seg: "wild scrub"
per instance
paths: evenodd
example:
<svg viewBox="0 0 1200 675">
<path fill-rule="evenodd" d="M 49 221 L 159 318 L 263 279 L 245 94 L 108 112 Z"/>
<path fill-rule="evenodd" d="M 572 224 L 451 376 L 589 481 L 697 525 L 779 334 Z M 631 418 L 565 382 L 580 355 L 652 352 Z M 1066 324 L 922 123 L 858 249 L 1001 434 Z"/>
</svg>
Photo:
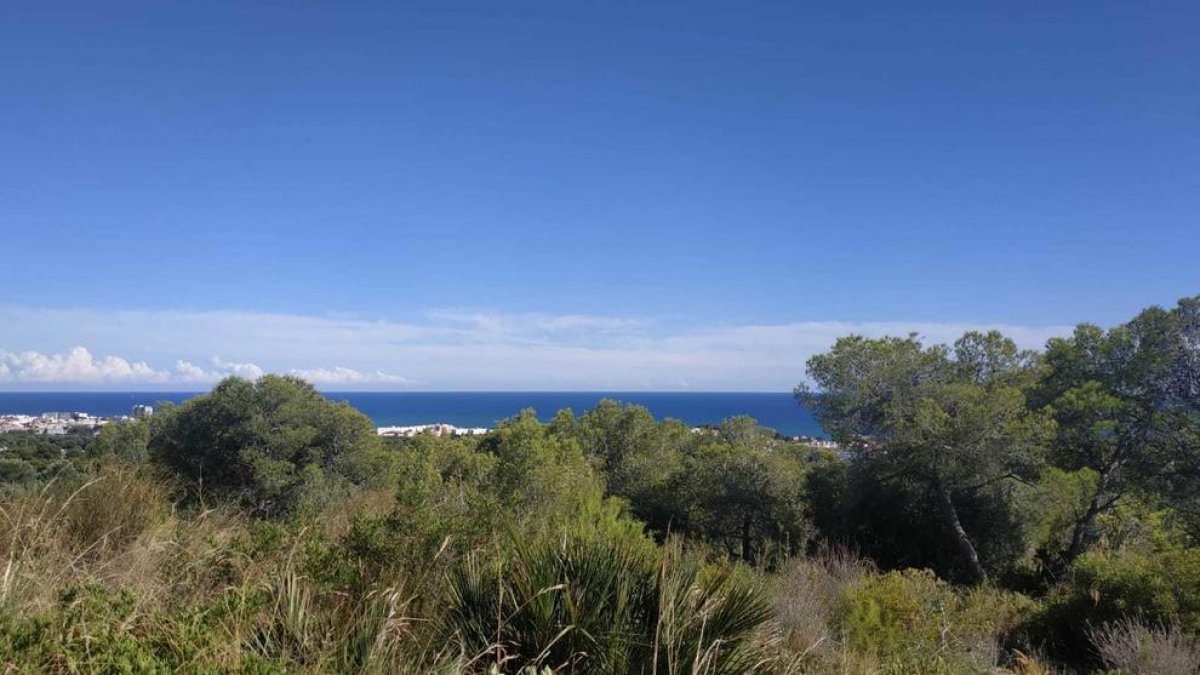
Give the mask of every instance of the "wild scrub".
<svg viewBox="0 0 1200 675">
<path fill-rule="evenodd" d="M 832 624 L 848 650 L 871 655 L 879 660 L 883 672 L 898 673 L 920 672 L 935 673 L 988 672 L 998 664 L 999 643 L 1015 626 L 1029 604 L 1020 596 L 988 588 L 957 590 L 928 571 L 907 570 L 864 577 L 846 588 L 834 612 Z"/>
<path fill-rule="evenodd" d="M 835 455 L 802 451 L 741 417 L 699 434 L 676 422 L 659 422 L 646 410 L 608 402 L 578 418 L 564 410 L 548 425 L 526 411 L 480 439 L 423 437 L 382 444 L 360 413 L 328 402 L 299 380 L 269 377 L 256 384 L 234 380 L 145 424 L 108 428 L 91 445 L 26 438 L 27 457 L 66 462 L 43 477 L 10 464 L 20 482 L 0 492 L 0 657 L 16 672 L 182 672 L 643 673 L 984 673 L 1004 668 L 1029 675 L 1081 668 L 1115 668 L 1134 673 L 1192 669 L 1200 618 L 1200 563 L 1185 513 L 1142 495 L 1103 511 L 1085 529 L 1104 543 L 1064 564 L 1063 532 L 1088 509 L 1096 478 L 1085 468 L 1047 471 L 1035 489 L 1006 474 L 995 481 L 971 471 L 954 479 L 987 478 L 950 491 L 956 516 L 925 517 L 947 497 L 918 481 L 899 480 L 868 458 L 849 463 Z M 969 550 L 945 546 L 955 521 L 967 532 L 989 582 L 958 586 Z M 952 438 L 971 416 L 996 413 L 984 393 L 972 393 L 963 419 L 943 429 Z M 1036 600 L 998 587 L 1023 569 Z M 810 539 L 815 535 L 854 546 L 869 542 L 870 560 Z M 1046 505 L 1044 524 L 1017 522 L 1038 515 L 1025 499 Z M 1035 449 L 1006 443 L 1004 451 Z"/>
<path fill-rule="evenodd" d="M 1130 675 L 1191 675 L 1200 671 L 1200 641 L 1189 636 L 1176 625 L 1156 627 L 1148 626 L 1132 619 L 1124 619 L 1090 630 L 1091 642 L 1105 666 Z"/>
<path fill-rule="evenodd" d="M 1188 634 L 1195 635 L 1200 626 L 1200 549 L 1170 549 L 1155 553 L 1120 551 L 1090 554 L 1077 561 L 1064 581 L 1046 597 L 1041 607 L 1029 617 L 1022 629 L 1029 642 L 1042 646 L 1049 653 L 1066 662 L 1100 665 L 1092 641 L 1091 632 L 1109 624 L 1133 620 L 1152 626 L 1175 625 Z"/>
</svg>

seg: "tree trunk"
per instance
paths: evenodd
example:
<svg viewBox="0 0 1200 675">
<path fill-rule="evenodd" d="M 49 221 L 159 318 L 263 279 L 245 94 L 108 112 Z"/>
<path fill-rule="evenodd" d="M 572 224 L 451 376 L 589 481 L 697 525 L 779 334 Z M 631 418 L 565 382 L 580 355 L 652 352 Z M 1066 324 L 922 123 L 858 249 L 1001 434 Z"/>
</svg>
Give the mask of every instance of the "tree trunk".
<svg viewBox="0 0 1200 675">
<path fill-rule="evenodd" d="M 1074 560 L 1081 555 L 1090 536 L 1096 519 L 1101 510 L 1101 501 L 1103 490 L 1102 484 L 1097 489 L 1084 515 L 1076 521 L 1073 529 L 1071 542 L 1062 557 L 1060 572 L 1070 567 Z"/>
<path fill-rule="evenodd" d="M 753 564 L 752 557 L 752 549 L 750 535 L 751 520 L 749 516 L 744 516 L 742 526 L 741 536 L 742 552 L 742 559 L 748 564 Z"/>
<path fill-rule="evenodd" d="M 1125 454 L 1125 447 L 1121 446 L 1106 467 L 1100 472 L 1095 490 L 1087 511 L 1082 517 L 1077 520 L 1073 529 L 1071 542 L 1061 559 L 1059 572 L 1065 571 L 1084 551 L 1093 529 L 1096 517 L 1103 511 L 1112 506 L 1115 500 L 1111 500 L 1107 504 L 1103 504 L 1103 498 L 1108 489 L 1114 474 L 1120 467 L 1123 462 Z"/>
<path fill-rule="evenodd" d="M 961 523 L 948 486 L 943 483 L 939 485 L 943 514 L 950 528 L 963 561 L 972 577 L 972 581 L 976 583 L 983 583 L 987 581 L 987 574 L 981 563 L 975 548 Z"/>
</svg>

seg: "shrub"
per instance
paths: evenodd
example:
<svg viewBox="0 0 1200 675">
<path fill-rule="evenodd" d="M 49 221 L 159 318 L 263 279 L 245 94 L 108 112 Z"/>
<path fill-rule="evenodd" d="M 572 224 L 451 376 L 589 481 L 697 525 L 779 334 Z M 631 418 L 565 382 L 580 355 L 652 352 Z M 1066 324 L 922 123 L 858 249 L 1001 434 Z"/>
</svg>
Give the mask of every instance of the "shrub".
<svg viewBox="0 0 1200 675">
<path fill-rule="evenodd" d="M 740 673 L 754 670 L 758 661 L 749 640 L 756 628 L 769 618 L 769 608 L 761 590 L 730 567 L 707 568 L 672 543 L 661 555 L 647 555 L 639 543 L 615 539 L 566 537 L 519 544 L 511 557 L 488 560 L 473 556 L 451 574 L 446 626 L 467 654 L 480 654 L 480 668 L 489 663 L 516 670 L 528 667 L 565 667 L 599 673 L 672 672 Z"/>
<path fill-rule="evenodd" d="M 0 658 L 11 665 L 19 664 L 36 672 L 164 672 L 178 669 L 180 654 L 152 639 L 140 639 L 152 624 L 147 616 L 139 612 L 134 595 L 127 590 L 111 592 L 96 586 L 63 588 L 57 605 L 47 614 L 18 617 L 8 612 L 0 617 Z"/>
<path fill-rule="evenodd" d="M 1179 625 L 1182 630 L 1193 633 L 1200 629 L 1200 549 L 1185 549 L 1158 553 L 1124 552 L 1092 554 L 1079 559 L 1071 569 L 1066 580 L 1049 595 L 1043 609 L 1031 616 L 1023 629 L 1031 642 L 1042 643 L 1050 654 L 1069 663 L 1089 663 L 1098 665 L 1088 632 L 1111 623 L 1127 620 L 1137 620 L 1147 625 Z"/>
<path fill-rule="evenodd" d="M 35 467 L 25 460 L 17 458 L 1 458 L 0 463 L 0 484 L 13 487 L 21 487 L 32 483 L 38 478 L 38 473 Z"/>
<path fill-rule="evenodd" d="M 148 459 L 149 426 L 145 420 L 135 420 L 133 421 L 117 422 L 104 425 L 88 448 L 89 454 L 96 457 L 117 459 L 121 461 L 133 463 L 143 463 Z"/>
<path fill-rule="evenodd" d="M 834 615 L 834 624 L 849 650 L 876 656 L 886 672 L 901 673 L 917 672 L 936 673 L 989 672 L 995 664 L 998 652 L 997 642 L 1017 623 L 1017 619 L 1029 607 L 1025 598 L 984 587 L 967 592 L 958 591 L 926 569 L 866 576 L 846 589 Z"/>
</svg>

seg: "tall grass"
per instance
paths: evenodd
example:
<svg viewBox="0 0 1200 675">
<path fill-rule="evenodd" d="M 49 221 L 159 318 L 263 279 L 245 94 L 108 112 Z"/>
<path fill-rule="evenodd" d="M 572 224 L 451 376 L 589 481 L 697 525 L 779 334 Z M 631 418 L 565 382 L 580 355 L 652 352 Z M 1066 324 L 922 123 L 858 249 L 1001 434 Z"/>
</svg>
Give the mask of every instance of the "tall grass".
<svg viewBox="0 0 1200 675">
<path fill-rule="evenodd" d="M 137 543 L 172 517 L 167 488 L 144 471 L 125 466 L 112 466 L 79 482 L 50 482 L 39 490 L 26 492 L 0 504 L 0 554 L 3 558 L 4 570 L 0 582 L 0 607 L 44 607 L 61 589 L 72 584 L 110 582 L 136 585 L 145 578 L 147 568 L 161 552 L 147 542 Z"/>
<path fill-rule="evenodd" d="M 783 565 L 773 579 L 772 592 L 776 621 L 781 631 L 782 647 L 798 661 L 810 664 L 837 662 L 841 657 L 841 640 L 833 626 L 834 613 L 845 589 L 867 575 L 874 573 L 874 565 L 844 548 L 828 547 L 820 550 L 812 557 L 796 558 Z"/>
</svg>

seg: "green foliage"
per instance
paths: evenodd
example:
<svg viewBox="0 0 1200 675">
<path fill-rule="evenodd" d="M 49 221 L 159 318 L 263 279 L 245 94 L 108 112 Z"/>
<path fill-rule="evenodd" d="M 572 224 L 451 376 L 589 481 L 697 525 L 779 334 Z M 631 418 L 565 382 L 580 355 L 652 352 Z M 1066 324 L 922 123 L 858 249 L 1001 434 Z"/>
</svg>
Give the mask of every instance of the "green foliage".
<svg viewBox="0 0 1200 675">
<path fill-rule="evenodd" d="M 801 387 L 796 391 L 838 441 L 858 454 L 857 471 L 871 475 L 877 484 L 900 483 L 898 491 L 912 495 L 929 507 L 916 514 L 922 524 L 935 521 L 945 542 L 943 549 L 956 551 L 956 563 L 939 571 L 977 582 L 1009 566 L 1026 551 L 1025 535 L 1018 526 L 1023 491 L 1013 484 L 1035 478 L 1042 465 L 1043 445 L 1053 427 L 1043 413 L 1027 409 L 1025 391 L 1038 377 L 1037 358 L 1031 353 L 1018 351 L 1013 342 L 994 332 L 965 334 L 952 349 L 941 345 L 926 348 L 916 337 L 871 339 L 855 336 L 839 339 L 831 351 L 811 358 L 807 369 L 818 390 Z M 970 527 L 969 512 L 980 526 Z"/>
<path fill-rule="evenodd" d="M 71 482 L 80 475 L 73 462 L 81 456 L 86 439 L 76 434 L 48 436 L 26 432 L 0 433 L 0 492 L 13 494 L 32 489 L 37 489 L 50 481 Z"/>
<path fill-rule="evenodd" d="M 149 449 L 153 458 L 180 478 L 195 498 L 233 499 L 262 515 L 279 516 L 311 509 L 348 485 L 388 477 L 388 472 L 373 475 L 366 467 L 383 463 L 381 446 L 369 419 L 346 404 L 331 403 L 308 384 L 296 378 L 267 375 L 253 383 L 235 377 L 224 380 L 208 394 L 194 398 L 179 407 L 168 406 L 151 419 Z"/>
<path fill-rule="evenodd" d="M 585 457 L 579 444 L 572 438 L 555 433 L 537 420 L 533 410 L 527 410 L 501 424 L 480 442 L 479 450 L 495 459 L 487 482 L 498 499 L 523 521 L 557 517 L 561 514 L 568 515 L 585 505 L 602 499 L 605 485 Z"/>
<path fill-rule="evenodd" d="M 606 398 L 571 425 L 556 419 L 557 428 L 568 430 L 579 440 L 587 456 L 593 459 L 605 476 L 607 492 L 628 501 L 632 512 L 662 538 L 670 529 L 679 527 L 684 516 L 677 492 L 679 477 L 684 470 L 684 457 L 692 436 L 685 426 L 677 422 L 658 423 L 645 407 L 622 404 Z"/>
<path fill-rule="evenodd" d="M 19 617 L 8 613 L 0 615 L 0 658 L 9 663 L 23 664 L 31 670 L 47 672 L 108 672 L 121 673 L 168 672 L 180 667 L 178 656 L 152 640 L 138 639 L 136 631 L 130 630 L 130 624 L 142 620 L 138 613 L 136 599 L 130 591 L 111 593 L 97 587 L 64 589 L 55 608 L 45 616 Z"/>
<path fill-rule="evenodd" d="M 31 463 L 23 459 L 17 458 L 1 458 L 0 463 L 0 483 L 14 487 L 31 485 L 38 479 L 39 473 Z"/>
<path fill-rule="evenodd" d="M 831 452 L 825 451 L 815 455 L 808 470 L 804 476 L 805 508 L 815 530 L 814 535 L 827 543 L 846 544 L 854 540 L 853 527 L 849 511 L 853 495 L 850 489 L 850 465 Z"/>
<path fill-rule="evenodd" d="M 776 435 L 747 417 L 731 418 L 717 427 L 695 433 L 677 421 L 656 422 L 645 408 L 605 400 L 577 420 L 564 417 L 550 425 L 578 438 L 586 453 L 604 471 L 608 493 L 628 501 L 631 513 L 644 521 L 661 540 L 671 532 L 702 540 L 731 556 L 755 564 L 770 564 L 804 549 L 813 531 L 805 512 L 804 474 L 812 462 L 811 453 L 777 440 Z"/>
<path fill-rule="evenodd" d="M 636 540 L 631 544 L 621 539 L 568 536 L 518 543 L 510 557 L 488 562 L 473 556 L 452 574 L 446 627 L 468 652 L 486 654 L 485 661 L 516 669 L 545 666 L 598 673 L 673 672 L 742 673 L 753 669 L 754 659 L 748 646 L 752 632 L 770 616 L 762 590 L 729 568 L 707 569 L 672 545 L 663 554 L 649 555 Z"/>
<path fill-rule="evenodd" d="M 499 536 L 528 537 L 569 532 L 576 536 L 619 536 L 652 549 L 641 524 L 629 517 L 621 501 L 605 497 L 601 477 L 583 455 L 576 440 L 538 422 L 530 411 L 501 424 L 495 433 L 481 440 L 421 435 L 398 446 L 396 465 L 398 484 L 394 508 L 389 514 L 355 517 L 341 544 L 320 555 L 317 575 L 351 585 L 365 585 L 432 559 L 450 562 L 474 550 L 487 547 Z"/>
<path fill-rule="evenodd" d="M 1047 372 L 1032 393 L 1035 405 L 1046 405 L 1056 418 L 1058 431 L 1051 456 L 1057 465 L 1068 470 L 1089 469 L 1097 476 L 1088 507 L 1077 516 L 1061 556 L 1065 566 L 1097 541 L 1096 518 L 1130 495 L 1163 500 L 1186 513 L 1197 513 L 1200 479 L 1200 297 L 1184 298 L 1171 311 L 1156 306 L 1145 310 L 1130 321 L 1106 331 L 1090 324 L 1079 325 L 1070 337 L 1049 340 L 1046 351 Z"/>
<path fill-rule="evenodd" d="M 683 506 L 679 532 L 695 535 L 725 551 L 730 556 L 751 563 L 769 563 L 804 550 L 811 535 L 811 527 L 805 511 L 805 474 L 811 463 L 810 454 L 805 450 L 775 441 L 772 433 L 759 427 L 750 418 L 734 418 L 722 424 L 714 434 L 698 434 L 686 450 L 683 472 L 675 479 L 675 489 Z"/>
<path fill-rule="evenodd" d="M 148 423 L 144 420 L 110 423 L 103 426 L 87 450 L 90 455 L 103 458 L 115 458 L 121 461 L 136 463 L 146 462 L 149 455 L 148 449 L 150 436 Z"/>
<path fill-rule="evenodd" d="M 1128 550 L 1110 553 L 1092 553 L 1078 559 L 1064 582 L 1049 595 L 1043 609 L 1026 623 L 1025 630 L 1031 643 L 1041 643 L 1048 652 L 1068 662 L 1089 663 L 1094 658 L 1089 631 L 1122 620 L 1135 620 L 1151 626 L 1177 625 L 1190 634 L 1200 633 L 1200 549 L 1190 548 L 1147 553 Z"/>
<path fill-rule="evenodd" d="M 1028 609 L 1029 602 L 1021 597 L 985 588 L 965 592 L 957 591 L 928 570 L 910 570 L 865 576 L 846 589 L 835 611 L 834 626 L 850 649 L 876 657 L 886 673 L 938 673 L 991 672 L 996 657 L 997 643 L 1016 623 L 1019 616 Z"/>
</svg>

